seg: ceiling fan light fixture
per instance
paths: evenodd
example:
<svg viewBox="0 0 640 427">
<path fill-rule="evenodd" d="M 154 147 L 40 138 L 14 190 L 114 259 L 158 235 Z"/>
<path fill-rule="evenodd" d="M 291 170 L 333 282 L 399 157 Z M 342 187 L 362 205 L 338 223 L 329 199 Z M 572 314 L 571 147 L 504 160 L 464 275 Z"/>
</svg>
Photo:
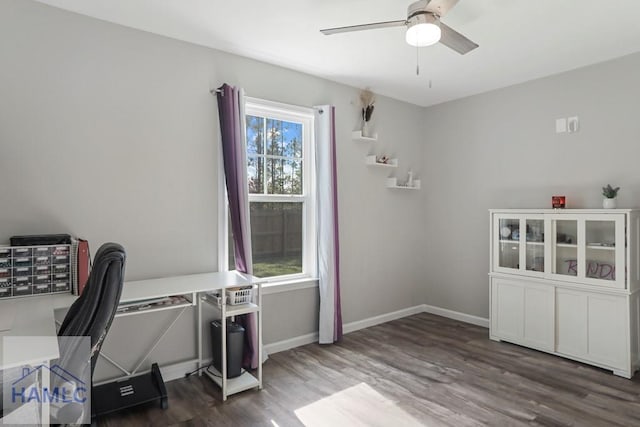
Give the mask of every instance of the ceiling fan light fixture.
<svg viewBox="0 0 640 427">
<path fill-rule="evenodd" d="M 431 14 L 420 14 L 410 18 L 408 21 L 408 27 L 406 33 L 406 41 L 409 45 L 417 47 L 423 47 L 432 45 L 438 42 L 441 37 L 441 30 L 436 17 Z"/>
</svg>

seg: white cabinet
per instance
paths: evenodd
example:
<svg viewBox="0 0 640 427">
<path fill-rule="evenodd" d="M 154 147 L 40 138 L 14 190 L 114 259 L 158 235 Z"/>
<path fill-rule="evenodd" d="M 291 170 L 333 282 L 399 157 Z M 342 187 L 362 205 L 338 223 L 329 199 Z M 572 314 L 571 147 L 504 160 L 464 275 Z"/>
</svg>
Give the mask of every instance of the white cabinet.
<svg viewBox="0 0 640 427">
<path fill-rule="evenodd" d="M 640 211 L 619 209 L 609 210 L 494 210 L 490 211 L 491 244 L 490 279 L 491 305 L 490 335 L 492 339 L 512 342 L 613 370 L 617 375 L 631 377 L 640 365 L 640 274 L 638 254 L 640 238 Z"/>
<path fill-rule="evenodd" d="M 560 289 L 557 291 L 556 308 L 556 317 L 558 322 L 556 350 L 560 353 L 581 357 L 587 356 L 587 299 L 586 294 L 580 291 L 571 291 Z"/>
<path fill-rule="evenodd" d="M 549 268 L 545 268 L 545 224 L 544 217 L 540 214 L 496 213 L 492 220 L 493 229 L 496 233 L 493 246 L 493 271 L 524 274 L 534 276 L 540 276 Z"/>
<path fill-rule="evenodd" d="M 494 315 L 491 319 L 491 330 L 493 334 L 506 340 L 510 340 L 542 350 L 552 351 L 554 346 L 554 324 L 553 320 L 554 298 L 553 289 L 548 286 L 530 283 L 523 281 L 503 279 L 497 279 L 492 282 L 492 307 L 495 307 Z"/>
<path fill-rule="evenodd" d="M 576 214 L 549 214 L 550 243 L 551 273 L 555 279 L 607 287 L 622 289 L 626 288 L 625 231 L 626 214 L 622 213 L 609 213 L 584 215 Z"/>
<path fill-rule="evenodd" d="M 629 326 L 626 321 L 628 309 L 627 297 L 563 289 L 559 288 L 556 292 L 556 309 L 558 325 L 556 343 L 557 352 L 587 361 L 592 360 L 598 363 L 612 368 L 617 371 L 624 371 L 629 363 L 629 353 L 627 349 L 627 339 Z"/>
</svg>

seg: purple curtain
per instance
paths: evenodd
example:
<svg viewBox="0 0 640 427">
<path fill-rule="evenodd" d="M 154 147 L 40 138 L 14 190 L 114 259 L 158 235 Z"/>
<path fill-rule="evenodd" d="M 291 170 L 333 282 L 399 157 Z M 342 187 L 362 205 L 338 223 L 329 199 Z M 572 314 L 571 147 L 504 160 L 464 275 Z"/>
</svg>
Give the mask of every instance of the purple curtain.
<svg viewBox="0 0 640 427">
<path fill-rule="evenodd" d="M 252 266 L 250 224 L 250 217 L 248 195 L 246 148 L 244 101 L 244 94 L 242 89 L 225 84 L 218 89 L 217 97 L 219 114 L 224 171 L 229 204 L 231 228 L 234 243 L 235 269 L 244 273 L 252 274 Z M 239 317 L 237 321 L 245 328 L 245 346 L 243 365 L 247 368 L 256 368 L 258 364 L 256 315 L 251 314 Z"/>
<path fill-rule="evenodd" d="M 319 344 L 326 344 L 341 340 L 343 335 L 340 296 L 338 205 L 335 122 L 335 107 L 328 105 L 315 107 L 316 135 L 315 141 L 316 146 L 317 204 L 318 267 L 320 300 L 319 323 Z"/>
</svg>

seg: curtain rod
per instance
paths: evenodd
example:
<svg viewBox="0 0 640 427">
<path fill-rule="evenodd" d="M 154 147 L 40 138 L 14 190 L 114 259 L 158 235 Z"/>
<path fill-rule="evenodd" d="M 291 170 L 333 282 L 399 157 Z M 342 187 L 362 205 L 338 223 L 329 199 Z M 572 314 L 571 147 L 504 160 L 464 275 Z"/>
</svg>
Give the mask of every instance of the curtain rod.
<svg viewBox="0 0 640 427">
<path fill-rule="evenodd" d="M 211 89 L 210 92 L 211 94 L 222 93 L 222 90 L 220 89 Z"/>
</svg>

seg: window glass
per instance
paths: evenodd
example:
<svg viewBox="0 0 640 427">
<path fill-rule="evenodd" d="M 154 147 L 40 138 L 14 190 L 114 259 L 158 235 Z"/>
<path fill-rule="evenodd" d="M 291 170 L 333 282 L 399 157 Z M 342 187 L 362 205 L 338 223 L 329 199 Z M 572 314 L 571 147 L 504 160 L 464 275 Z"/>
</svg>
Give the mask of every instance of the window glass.
<svg viewBox="0 0 640 427">
<path fill-rule="evenodd" d="M 303 210 L 301 203 L 281 203 L 255 202 L 251 204 L 251 217 L 253 261 L 254 275 L 261 277 L 269 277 L 302 273 L 303 250 L 302 243 Z"/>
<path fill-rule="evenodd" d="M 265 278 L 294 275 L 312 275 L 316 264 L 311 260 L 315 257 L 314 204 L 308 184 L 314 171 L 305 169 L 312 167 L 306 160 L 306 155 L 311 149 L 312 112 L 301 112 L 294 107 L 289 112 L 282 103 L 273 109 L 267 101 L 247 103 L 246 128 L 247 165 L 252 247 L 253 275 Z M 229 226 L 228 257 L 229 269 L 234 269 L 234 250 L 231 227 Z"/>
</svg>

